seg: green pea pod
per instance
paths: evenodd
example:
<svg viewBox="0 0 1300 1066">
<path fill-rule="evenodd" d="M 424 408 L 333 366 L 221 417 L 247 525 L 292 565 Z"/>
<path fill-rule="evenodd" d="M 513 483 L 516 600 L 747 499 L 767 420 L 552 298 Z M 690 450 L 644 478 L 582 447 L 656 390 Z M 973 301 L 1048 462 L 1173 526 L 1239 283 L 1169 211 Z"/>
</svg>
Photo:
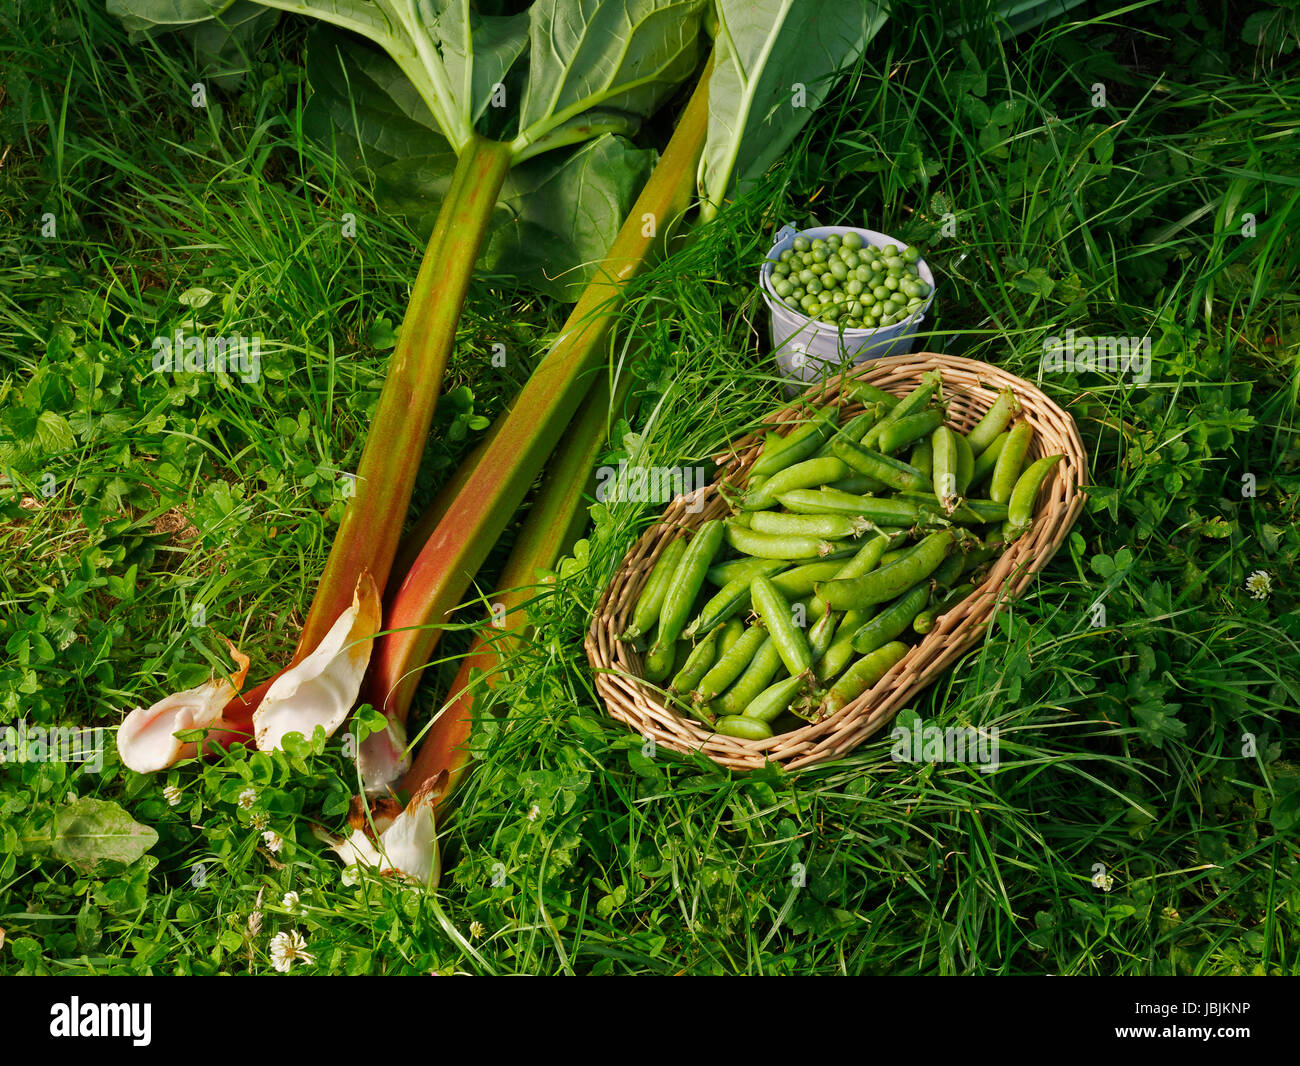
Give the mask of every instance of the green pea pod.
<svg viewBox="0 0 1300 1066">
<path fill-rule="evenodd" d="M 956 448 L 956 465 L 957 493 L 962 496 L 966 493 L 973 477 L 974 459 L 972 450 L 966 438 L 959 434 L 954 434 L 954 441 Z"/>
<path fill-rule="evenodd" d="M 781 447 L 769 453 L 765 444 L 763 453 L 750 469 L 749 477 L 768 477 L 815 454 L 835 430 L 838 422 L 838 410 L 832 406 L 819 411 L 810 419 L 794 429 L 783 437 L 784 443 Z"/>
<path fill-rule="evenodd" d="M 828 556 L 825 560 L 799 565 L 770 577 L 771 582 L 778 591 L 789 600 L 796 600 L 811 594 L 818 583 L 836 577 L 843 566 L 846 553 L 838 552 L 832 557 Z"/>
<path fill-rule="evenodd" d="M 916 441 L 929 436 L 939 426 L 943 423 L 944 413 L 939 407 L 931 407 L 913 415 L 893 421 L 878 433 L 875 440 L 876 450 L 885 455 L 890 455 Z"/>
<path fill-rule="evenodd" d="M 745 557 L 718 564 L 710 568 L 707 576 L 710 583 L 721 588 L 737 579 L 744 578 L 746 585 L 758 574 L 769 576 L 780 571 L 785 565 L 783 561 Z"/>
<path fill-rule="evenodd" d="M 850 560 L 842 565 L 833 575 L 834 579 L 845 580 L 860 577 L 874 569 L 880 562 L 883 555 L 895 538 L 889 534 L 883 532 L 870 537 Z"/>
<path fill-rule="evenodd" d="M 1003 535 L 1008 544 L 1031 529 L 1035 503 L 1042 484 L 1052 469 L 1064 456 L 1058 454 L 1039 459 L 1030 465 L 1017 481 L 1008 504 L 1008 516 L 1003 528 Z"/>
<path fill-rule="evenodd" d="M 660 615 L 656 646 L 673 642 L 679 637 L 690 616 L 691 611 L 713 559 L 721 545 L 725 527 L 721 520 L 714 519 L 704 523 L 691 539 L 683 556 L 678 571 L 666 593 Z"/>
<path fill-rule="evenodd" d="M 928 604 L 931 594 L 929 582 L 922 581 L 879 612 L 857 630 L 852 641 L 854 650 L 861 654 L 867 654 L 894 640 L 911 626 L 915 618 Z"/>
<path fill-rule="evenodd" d="M 737 551 L 743 554 L 759 558 L 788 560 L 792 561 L 825 557 L 835 551 L 832 542 L 820 538 L 789 536 L 780 536 L 758 533 L 727 522 L 726 527 L 726 542 Z"/>
<path fill-rule="evenodd" d="M 736 738 L 756 741 L 770 738 L 774 735 L 769 725 L 763 721 L 738 715 L 729 715 L 718 718 L 714 724 L 714 729 L 718 734 Z"/>
<path fill-rule="evenodd" d="M 847 384 L 842 390 L 842 394 L 851 401 L 861 403 L 865 406 L 872 403 L 882 403 L 888 410 L 898 405 L 900 401 L 899 397 L 867 382 L 856 381 Z"/>
<path fill-rule="evenodd" d="M 773 506 L 781 493 L 794 489 L 807 488 L 822 485 L 847 476 L 849 472 L 847 465 L 834 456 L 809 459 L 781 470 L 767 478 L 759 488 L 748 491 L 741 502 L 742 509 L 746 511 L 762 510 Z"/>
<path fill-rule="evenodd" d="M 670 542 L 664 547 L 639 596 L 629 625 L 620 639 L 630 641 L 642 635 L 657 623 L 668 588 L 676 574 L 687 545 L 684 539 L 679 538 Z"/>
<path fill-rule="evenodd" d="M 842 514 L 824 514 L 814 515 L 788 514 L 771 511 L 753 512 L 750 528 L 757 532 L 778 535 L 792 535 L 816 537 L 831 540 L 838 540 L 859 536 L 870 527 L 870 523 L 862 517 Z"/>
<path fill-rule="evenodd" d="M 824 655 L 815 663 L 814 672 L 818 680 L 824 683 L 838 676 L 849 664 L 856 654 L 853 644 L 853 638 L 870 617 L 870 609 L 858 610 L 849 610 L 844 613 L 835 632 L 834 638 Z"/>
<path fill-rule="evenodd" d="M 908 464 L 918 470 L 923 477 L 933 477 L 933 450 L 931 442 L 923 439 L 914 445 L 908 459 Z"/>
<path fill-rule="evenodd" d="M 763 630 L 765 638 L 744 670 L 731 687 L 717 700 L 718 708 L 723 714 L 742 714 L 746 706 L 774 680 L 783 665 L 781 655 L 771 637 Z"/>
<path fill-rule="evenodd" d="M 1009 436 L 1009 432 L 1002 432 L 984 450 L 976 456 L 970 485 L 972 489 L 981 484 L 992 472 Z"/>
<path fill-rule="evenodd" d="M 905 527 L 913 524 L 920 518 L 920 512 L 915 503 L 895 498 L 853 495 L 829 488 L 798 490 L 782 494 L 778 500 L 788 511 L 798 514 L 840 514 L 863 518 L 882 526 Z"/>
<path fill-rule="evenodd" d="M 656 684 L 673 675 L 677 649 L 677 641 L 669 643 L 663 644 L 656 642 L 647 653 L 644 661 L 645 679 Z"/>
<path fill-rule="evenodd" d="M 900 490 L 920 490 L 926 487 L 928 482 L 921 472 L 908 464 L 849 440 L 836 440 L 833 445 L 833 452 L 852 470 L 884 482 L 888 486 Z"/>
<path fill-rule="evenodd" d="M 805 677 L 796 676 L 783 679 L 770 686 L 753 699 L 743 712 L 743 716 L 769 724 L 782 713 L 790 708 L 793 701 L 806 687 Z"/>
<path fill-rule="evenodd" d="M 1032 437 L 1032 428 L 1026 420 L 1021 420 L 1010 430 L 1008 438 L 995 464 L 989 487 L 989 499 L 999 503 L 1008 503 L 1021 471 Z"/>
<path fill-rule="evenodd" d="M 725 655 L 739 640 L 747 629 L 744 623 L 740 618 L 732 618 L 723 627 L 718 645 L 718 652 L 719 656 Z"/>
<path fill-rule="evenodd" d="M 877 405 L 871 405 L 865 410 L 845 423 L 827 442 L 823 444 L 817 453 L 817 457 L 832 456 L 831 445 L 835 439 L 849 439 L 857 442 L 875 423 L 884 412 L 884 408 Z"/>
<path fill-rule="evenodd" d="M 938 372 L 933 371 L 923 375 L 921 384 L 892 407 L 864 436 L 862 443 L 871 448 L 880 434 L 886 427 L 894 422 L 919 412 L 925 408 L 941 383 L 941 378 Z"/>
<path fill-rule="evenodd" d="M 714 630 L 693 648 L 671 682 L 669 688 L 671 693 L 680 694 L 692 691 L 715 661 L 718 631 Z"/>
<path fill-rule="evenodd" d="M 954 508 L 959 495 L 958 482 L 958 459 L 955 432 L 947 425 L 936 428 L 931 438 L 931 445 L 933 452 L 932 484 L 934 492 L 934 498 L 944 509 L 949 511 Z"/>
<path fill-rule="evenodd" d="M 801 675 L 811 667 L 812 656 L 807 637 L 803 630 L 795 625 L 790 603 L 767 578 L 760 577 L 755 579 L 751 587 L 751 597 L 756 611 L 763 622 L 781 657 L 783 663 L 791 675 Z"/>
<path fill-rule="evenodd" d="M 1006 518 L 1007 505 L 989 500 L 967 498 L 946 517 L 960 524 L 978 525 L 1001 521 Z M 930 493 L 909 493 L 900 494 L 902 498 L 913 501 L 922 508 L 941 509 L 942 505 L 938 497 Z"/>
<path fill-rule="evenodd" d="M 979 457 L 1007 427 L 1012 416 L 1021 409 L 1010 387 L 1004 387 L 978 424 L 968 432 L 965 438 L 969 445 L 974 457 Z"/>
<path fill-rule="evenodd" d="M 698 634 L 710 633 L 714 628 L 749 606 L 750 598 L 750 586 L 753 579 L 738 578 L 724 585 L 711 599 L 706 602 L 700 613 L 683 632 L 684 637 L 691 638 Z"/>
<path fill-rule="evenodd" d="M 696 701 L 703 703 L 713 700 L 741 676 L 768 638 L 762 627 L 752 626 L 747 628 L 733 646 L 723 653 L 695 687 L 693 694 Z"/>
<path fill-rule="evenodd" d="M 953 588 L 937 603 L 918 613 L 912 623 L 912 627 L 916 633 L 924 635 L 931 631 L 939 618 L 969 596 L 974 590 L 974 585 L 968 583 Z"/>
<path fill-rule="evenodd" d="M 834 612 L 827 609 L 810 629 L 808 635 L 808 641 L 814 663 L 820 661 L 830 647 L 836 632 L 838 615 Z M 823 601 L 814 601 L 820 603 Z"/>
<path fill-rule="evenodd" d="M 854 473 L 849 476 L 828 484 L 827 488 L 851 494 L 872 494 L 880 492 L 889 488 L 883 481 L 860 474 Z"/>
<path fill-rule="evenodd" d="M 833 609 L 843 610 L 866 607 L 893 599 L 905 590 L 929 577 L 942 563 L 954 545 L 955 537 L 951 530 L 945 529 L 928 535 L 902 558 L 881 566 L 858 578 L 847 580 L 831 580 L 815 587 L 816 596 L 828 602 Z"/>
<path fill-rule="evenodd" d="M 882 646 L 858 661 L 831 687 L 821 705 L 821 717 L 827 717 L 833 715 L 879 682 L 908 652 L 908 645 L 895 641 Z"/>
</svg>

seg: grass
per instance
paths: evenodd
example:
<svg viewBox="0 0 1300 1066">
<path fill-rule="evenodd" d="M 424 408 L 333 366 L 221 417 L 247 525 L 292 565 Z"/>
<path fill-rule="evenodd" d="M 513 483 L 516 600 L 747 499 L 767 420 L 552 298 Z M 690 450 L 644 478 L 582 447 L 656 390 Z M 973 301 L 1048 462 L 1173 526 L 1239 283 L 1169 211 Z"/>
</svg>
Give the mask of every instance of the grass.
<svg viewBox="0 0 1300 1066">
<path fill-rule="evenodd" d="M 311 825 L 340 826 L 356 774 L 338 743 L 182 766 L 154 779 L 54 762 L 0 768 L 2 972 L 269 972 L 269 935 L 299 928 L 321 972 L 1295 974 L 1300 882 L 1296 574 L 1300 379 L 1294 37 L 1242 40 L 1256 3 L 1221 16 L 1085 5 L 1079 18 L 1002 45 L 988 32 L 945 40 L 920 4 L 879 39 L 785 160 L 670 260 L 638 281 L 610 358 L 636 347 L 630 417 L 616 417 L 605 464 L 700 465 L 782 400 L 752 279 L 779 224 L 863 224 L 924 245 L 940 291 L 926 346 L 987 360 L 1036 381 L 1079 422 L 1095 481 L 1072 538 L 1024 598 L 910 710 L 927 722 L 1000 729 L 1000 768 L 894 762 L 887 734 L 823 768 L 730 775 L 705 761 L 649 752 L 598 706 L 581 643 L 595 601 L 656 506 L 594 503 L 588 536 L 562 565 L 556 594 L 535 603 L 535 639 L 516 659 L 474 741 L 478 763 L 444 828 L 442 889 L 426 894 L 369 876 L 347 885 Z M 204 110 L 190 106 L 191 69 L 176 42 L 136 47 L 94 3 L 60 16 L 33 7 L 2 27 L 14 50 L 0 100 L 0 453 L 7 480 L 0 489 L 0 721 L 112 727 L 126 709 L 225 670 L 224 635 L 253 655 L 255 674 L 283 660 L 324 559 L 422 244 L 302 133 L 301 25 L 281 24 L 252 75 Z M 565 309 L 481 276 L 473 287 L 418 490 L 426 502 L 517 388 Z M 70 794 L 116 800 L 159 838 L 142 860 L 80 873 L 32 843 Z M 187 322 L 207 333 L 263 338 L 259 381 L 152 373 L 150 342 Z M 1152 379 L 1140 386 L 1115 374 L 1039 375 L 1043 340 L 1065 331 L 1152 338 Z M 426 718 L 465 644 L 449 639 L 416 704 Z M 1270 574 L 1272 593 L 1256 600 L 1245 586 L 1253 571 Z M 503 369 L 486 358 L 499 341 L 510 354 Z M 58 236 L 39 236 L 43 213 L 53 213 Z"/>
</svg>

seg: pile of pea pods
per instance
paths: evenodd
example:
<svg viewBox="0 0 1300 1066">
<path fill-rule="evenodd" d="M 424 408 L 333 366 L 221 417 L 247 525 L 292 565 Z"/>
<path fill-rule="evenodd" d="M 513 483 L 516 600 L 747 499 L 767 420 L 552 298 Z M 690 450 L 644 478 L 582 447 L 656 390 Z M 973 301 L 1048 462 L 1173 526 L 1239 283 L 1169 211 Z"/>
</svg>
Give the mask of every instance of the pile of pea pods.
<svg viewBox="0 0 1300 1066">
<path fill-rule="evenodd" d="M 940 372 L 932 371 L 902 399 L 862 381 L 841 393 L 865 409 L 841 424 L 838 406 L 814 409 L 785 436 L 770 433 L 726 519 L 711 520 L 665 546 L 634 607 L 624 639 L 645 647 L 645 678 L 665 688 L 671 704 L 726 736 L 759 741 L 831 716 L 878 682 L 909 651 L 907 640 L 928 633 L 943 614 L 968 597 L 1004 548 L 1030 529 L 1038 492 L 1060 454 L 1026 463 L 1033 433 L 1011 389 L 1003 389 L 980 422 L 964 435 L 947 424 Z"/>
</svg>

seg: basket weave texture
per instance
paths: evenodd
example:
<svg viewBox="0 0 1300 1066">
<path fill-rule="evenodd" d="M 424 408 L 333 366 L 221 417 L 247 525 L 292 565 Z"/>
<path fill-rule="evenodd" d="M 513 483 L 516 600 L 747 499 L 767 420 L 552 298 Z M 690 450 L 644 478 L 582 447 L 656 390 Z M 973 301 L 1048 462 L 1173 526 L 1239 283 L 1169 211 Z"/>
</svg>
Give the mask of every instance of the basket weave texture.
<svg viewBox="0 0 1300 1066">
<path fill-rule="evenodd" d="M 808 390 L 798 403 L 770 416 L 764 430 L 803 417 L 804 404 L 833 405 L 846 385 L 861 379 L 901 397 L 919 385 L 925 372 L 940 370 L 950 426 L 967 432 L 993 403 L 1000 388 L 1010 386 L 1034 432 L 1027 462 L 1045 455 L 1064 454 L 1040 490 L 1032 528 L 995 561 L 982 584 L 953 609 L 872 688 L 824 721 L 756 742 L 714 734 L 705 725 L 666 704 L 662 693 L 643 678 L 642 654 L 620 639 L 644 584 L 664 547 L 674 538 L 730 511 L 718 490 L 720 485 L 742 486 L 748 470 L 763 449 L 759 432 L 738 440 L 728 452 L 714 458 L 722 466 L 713 483 L 670 503 L 660 521 L 640 536 L 598 603 L 585 644 L 598 692 L 612 716 L 674 752 L 701 752 L 718 764 L 736 770 L 756 769 L 771 761 L 795 769 L 843 756 L 885 726 L 902 707 L 980 640 L 997 611 L 1020 595 L 1060 547 L 1082 506 L 1081 486 L 1086 483 L 1086 454 L 1073 419 L 1033 385 L 994 366 L 965 358 L 932 353 L 914 353 L 877 360 Z M 860 412 L 861 403 L 845 403 L 842 420 Z"/>
</svg>

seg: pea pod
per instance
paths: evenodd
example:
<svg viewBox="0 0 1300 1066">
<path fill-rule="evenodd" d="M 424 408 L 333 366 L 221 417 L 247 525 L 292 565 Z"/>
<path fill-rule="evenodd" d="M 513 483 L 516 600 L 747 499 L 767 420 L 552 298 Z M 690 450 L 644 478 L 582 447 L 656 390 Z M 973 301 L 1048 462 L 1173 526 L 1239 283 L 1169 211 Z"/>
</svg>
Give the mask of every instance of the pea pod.
<svg viewBox="0 0 1300 1066">
<path fill-rule="evenodd" d="M 864 406 L 870 403 L 883 403 L 888 411 L 900 403 L 899 397 L 867 382 L 857 381 L 846 385 L 842 391 L 846 397 L 852 401 L 861 402 Z"/>
<path fill-rule="evenodd" d="M 768 477 L 815 454 L 835 430 L 838 420 L 838 413 L 835 408 L 829 407 L 819 411 L 810 419 L 791 431 L 782 438 L 784 442 L 780 447 L 770 452 L 765 444 L 763 453 L 750 469 L 750 477 Z"/>
<path fill-rule="evenodd" d="M 846 580 L 863 576 L 879 564 L 883 555 L 895 538 L 889 534 L 882 532 L 868 539 L 851 559 L 840 567 L 833 575 L 834 579 Z"/>
<path fill-rule="evenodd" d="M 999 503 L 1008 503 L 1014 488 L 1021 473 L 1021 469 L 1032 438 L 1032 428 L 1027 421 L 1021 420 L 1010 430 L 1008 438 L 995 464 L 989 487 L 989 499 Z"/>
<path fill-rule="evenodd" d="M 677 642 L 661 643 L 657 641 L 646 654 L 644 661 L 645 679 L 657 683 L 673 675 L 677 649 Z"/>
<path fill-rule="evenodd" d="M 1009 432 L 1002 432 L 985 449 L 976 456 L 970 485 L 971 489 L 978 485 L 991 474 L 998 458 L 1009 436 Z"/>
<path fill-rule="evenodd" d="M 639 596 L 629 625 L 620 639 L 630 641 L 642 635 L 657 623 L 668 588 L 676 574 L 687 545 L 685 540 L 679 538 L 670 542 L 664 547 Z"/>
<path fill-rule="evenodd" d="M 954 434 L 954 441 L 956 448 L 956 463 L 957 493 L 962 496 L 966 493 L 973 477 L 974 459 L 972 450 L 966 438 L 959 434 Z"/>
<path fill-rule="evenodd" d="M 797 490 L 782 494 L 778 500 L 788 511 L 798 514 L 838 514 L 861 517 L 883 526 L 903 527 L 912 525 L 920 518 L 920 512 L 916 504 L 903 499 L 855 495 L 828 488 L 813 490 Z"/>
<path fill-rule="evenodd" d="M 853 638 L 870 617 L 870 609 L 847 611 L 843 614 L 832 641 L 825 653 L 815 665 L 814 672 L 819 681 L 826 682 L 838 676 L 849 665 L 856 653 L 853 644 Z"/>
<path fill-rule="evenodd" d="M 718 645 L 718 652 L 719 656 L 725 655 L 739 640 L 747 629 L 744 623 L 740 618 L 732 618 L 723 627 Z"/>
<path fill-rule="evenodd" d="M 839 428 L 835 434 L 823 444 L 817 453 L 817 457 L 824 457 L 832 455 L 831 446 L 835 439 L 849 439 L 857 442 L 875 423 L 884 412 L 885 408 L 873 404 Z"/>
<path fill-rule="evenodd" d="M 837 552 L 821 561 L 802 564 L 770 577 L 775 588 L 788 599 L 795 600 L 810 595 L 818 582 L 828 580 L 838 575 L 844 564 L 844 558 L 848 553 Z"/>
<path fill-rule="evenodd" d="M 965 436 L 974 457 L 980 456 L 1007 427 L 1012 416 L 1020 409 L 1013 392 L 1009 387 L 1004 387 L 999 392 L 993 404 L 977 424 Z"/>
<path fill-rule="evenodd" d="M 1051 470 L 1064 457 L 1058 454 L 1039 459 L 1030 465 L 1016 482 L 1008 504 L 1008 516 L 1003 528 L 1003 535 L 1008 544 L 1031 529 L 1035 502 L 1043 482 Z"/>
<path fill-rule="evenodd" d="M 679 569 L 666 593 L 660 615 L 656 645 L 669 644 L 677 639 L 689 619 L 691 610 L 713 559 L 720 548 L 725 528 L 720 520 L 715 519 L 706 522 L 696 531 L 681 559 Z"/>
<path fill-rule="evenodd" d="M 727 522 L 726 527 L 726 541 L 737 551 L 758 558 L 792 560 L 822 558 L 834 552 L 834 545 L 829 541 L 813 537 L 781 536 L 759 533 Z"/>
<path fill-rule="evenodd" d="M 813 662 L 817 663 L 824 656 L 833 640 L 837 629 L 837 614 L 827 609 L 808 632 L 808 642 L 812 655 Z"/>
<path fill-rule="evenodd" d="M 942 563 L 953 546 L 955 538 L 951 530 L 943 530 L 928 535 L 902 558 L 881 566 L 860 577 L 846 580 L 834 580 L 818 585 L 815 590 L 818 597 L 827 601 L 832 608 L 843 610 L 866 607 L 893 599 L 905 590 L 929 577 Z"/>
<path fill-rule="evenodd" d="M 989 500 L 966 498 L 947 517 L 959 524 L 978 525 L 1002 521 L 1006 517 L 1007 505 Z M 938 497 L 930 493 L 909 493 L 899 494 L 904 498 L 917 504 L 923 509 L 928 507 L 937 509 L 943 507 Z"/>
<path fill-rule="evenodd" d="M 879 682 L 907 653 L 909 649 L 907 645 L 897 641 L 893 641 L 866 655 L 851 667 L 831 688 L 822 702 L 820 712 L 823 717 L 831 716 Z"/>
<path fill-rule="evenodd" d="M 750 600 L 750 586 L 753 579 L 738 578 L 725 584 L 711 599 L 706 602 L 700 613 L 686 628 L 683 633 L 684 637 L 691 638 L 698 634 L 709 634 L 714 628 L 748 607 Z"/>
<path fill-rule="evenodd" d="M 861 474 L 853 473 L 849 476 L 831 483 L 825 487 L 851 494 L 871 494 L 880 492 L 889 488 L 885 483 Z"/>
<path fill-rule="evenodd" d="M 819 486 L 847 476 L 850 471 L 842 460 L 834 456 L 809 459 L 781 470 L 767 478 L 759 488 L 748 491 L 741 502 L 742 509 L 746 511 L 760 510 L 773 506 L 781 493 L 795 489 Z"/>
<path fill-rule="evenodd" d="M 923 439 L 915 444 L 906 462 L 921 473 L 923 477 L 929 478 L 933 476 L 933 449 L 930 441 Z"/>
<path fill-rule="evenodd" d="M 932 475 L 934 497 L 946 511 L 951 511 L 955 506 L 959 495 L 958 482 L 958 458 L 955 432 L 947 425 L 936 428 L 931 438 L 931 445 L 934 457 Z"/>
<path fill-rule="evenodd" d="M 931 631 L 939 618 L 969 596 L 974 590 L 974 586 L 970 584 L 963 584 L 952 589 L 937 603 L 929 607 L 917 614 L 913 621 L 912 627 L 916 633 L 924 635 Z"/>
<path fill-rule="evenodd" d="M 855 651 L 861 654 L 868 654 L 895 639 L 911 625 L 916 617 L 928 604 L 931 593 L 929 583 L 922 581 L 907 591 L 861 626 L 854 635 L 852 642 Z"/>
<path fill-rule="evenodd" d="M 790 603 L 773 585 L 767 578 L 760 577 L 755 579 L 751 587 L 751 595 L 754 607 L 765 626 L 780 655 L 782 661 L 791 675 L 801 675 L 811 667 L 812 656 L 807 637 L 803 630 L 794 624 Z"/>
<path fill-rule="evenodd" d="M 727 715 L 717 719 L 713 727 L 718 734 L 736 738 L 756 741 L 771 738 L 773 734 L 770 726 L 760 720 L 739 715 Z"/>
<path fill-rule="evenodd" d="M 769 724 L 783 712 L 789 709 L 790 705 L 806 686 L 804 677 L 796 676 L 783 679 L 771 685 L 753 699 L 743 712 L 744 717 Z"/>
<path fill-rule="evenodd" d="M 901 490 L 919 490 L 927 486 L 927 481 L 920 471 L 908 464 L 849 440 L 838 440 L 833 443 L 833 452 L 851 469 L 883 482 L 890 487 Z"/>
<path fill-rule="evenodd" d="M 717 648 L 717 629 L 695 645 L 668 687 L 671 693 L 678 694 L 689 692 L 696 686 L 714 662 Z"/>
<path fill-rule="evenodd" d="M 794 535 L 836 540 L 859 536 L 869 528 L 869 522 L 861 517 L 842 514 L 821 514 L 815 515 L 787 514 L 771 511 L 754 512 L 750 528 L 757 532 L 778 535 Z"/>
<path fill-rule="evenodd" d="M 868 447 L 872 446 L 879 435 L 887 426 L 898 420 L 917 413 L 924 409 L 939 386 L 941 378 L 937 372 L 930 372 L 922 376 L 922 383 L 891 408 L 864 437 L 862 443 Z"/>
<path fill-rule="evenodd" d="M 889 455 L 910 444 L 929 435 L 943 423 L 944 413 L 939 407 L 931 407 L 920 412 L 894 421 L 885 426 L 875 438 L 876 450 L 885 455 Z"/>
<path fill-rule="evenodd" d="M 710 568 L 707 577 L 711 584 L 722 587 L 737 579 L 744 578 L 746 585 L 756 576 L 763 574 L 769 576 L 782 570 L 785 564 L 780 560 L 771 560 L 746 557 L 718 564 Z"/>
<path fill-rule="evenodd" d="M 762 627 L 752 626 L 747 628 L 733 646 L 721 655 L 695 687 L 693 694 L 695 701 L 703 703 L 713 700 L 741 676 L 768 638 Z"/>
<path fill-rule="evenodd" d="M 782 668 L 782 658 L 775 644 L 769 635 L 764 632 L 764 640 L 742 673 L 733 684 L 717 701 L 718 709 L 724 714 L 740 715 L 752 700 L 771 683 Z"/>
</svg>

